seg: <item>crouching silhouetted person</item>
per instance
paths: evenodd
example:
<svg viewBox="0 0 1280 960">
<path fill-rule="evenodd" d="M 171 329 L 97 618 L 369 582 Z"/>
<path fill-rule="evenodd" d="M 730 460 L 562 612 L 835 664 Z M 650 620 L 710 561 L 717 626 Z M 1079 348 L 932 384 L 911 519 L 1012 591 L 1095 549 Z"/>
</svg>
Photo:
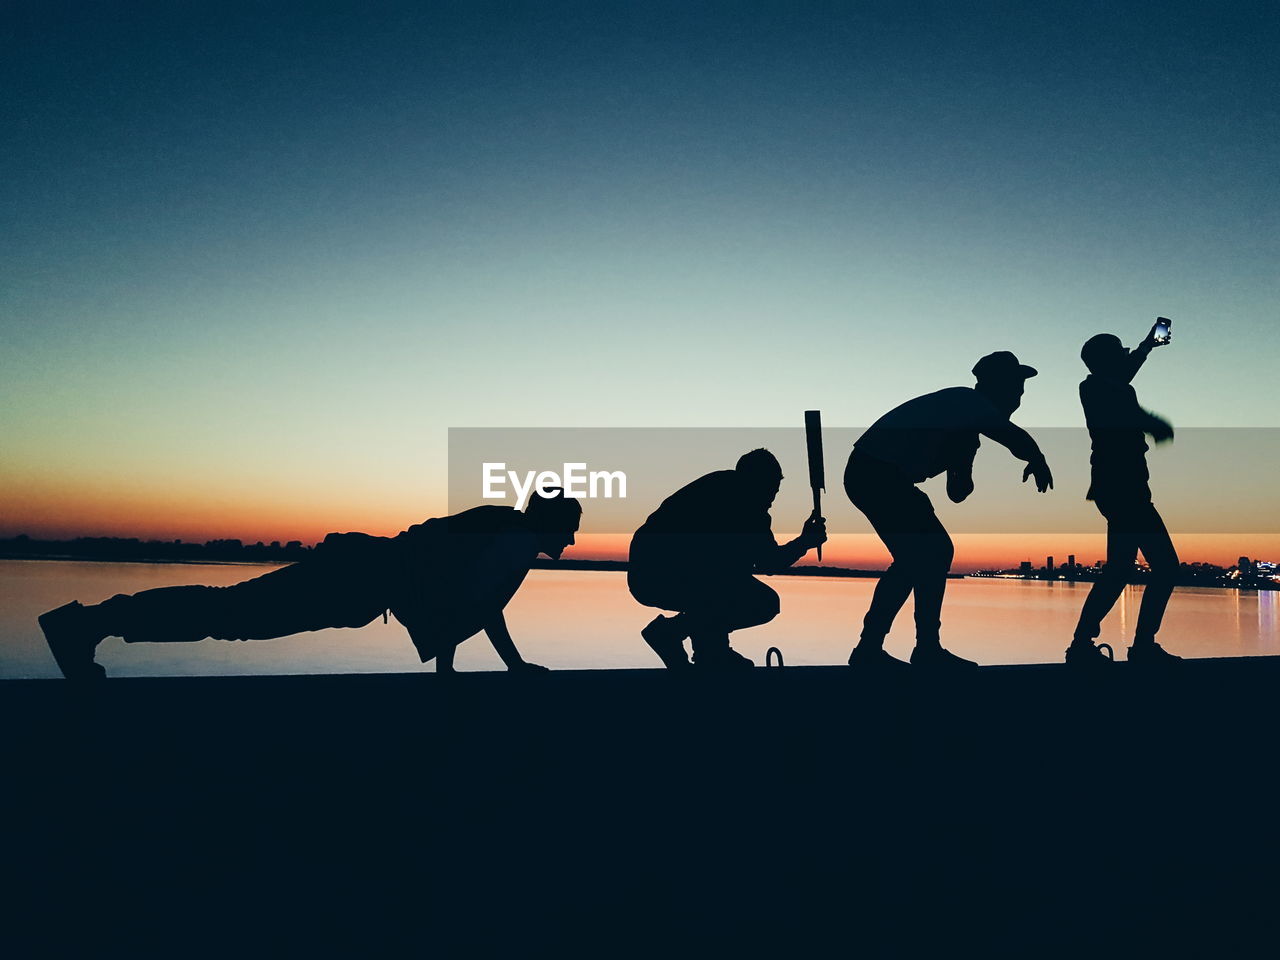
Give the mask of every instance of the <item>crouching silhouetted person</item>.
<svg viewBox="0 0 1280 960">
<path fill-rule="evenodd" d="M 857 441 L 847 463 L 843 484 L 851 501 L 865 515 L 893 557 L 891 564 L 876 584 L 858 643 L 848 661 L 854 668 L 898 670 L 906 666 L 883 650 L 884 640 L 905 600 L 914 593 L 916 645 L 910 659 L 912 666 L 929 670 L 970 669 L 977 665 L 953 654 L 940 645 L 940 621 L 947 576 L 953 556 L 953 545 L 928 496 L 915 485 L 945 472 L 948 498 L 959 504 L 973 492 L 972 466 L 983 435 L 1006 447 L 1014 456 L 1026 462 L 1022 481 L 1032 476 L 1041 494 L 1052 487 L 1052 474 L 1033 437 L 1008 419 L 1020 406 L 1026 380 L 1037 375 L 1036 369 L 1020 364 L 1014 354 L 1002 350 L 984 357 L 971 369 L 977 381 L 974 387 L 952 387 L 912 399 L 883 415 Z"/>
<path fill-rule="evenodd" d="M 407 629 L 423 663 L 436 659 L 437 672 L 452 672 L 456 645 L 483 629 L 510 671 L 542 671 L 546 669 L 523 660 L 508 631 L 502 611 L 521 585 L 535 557 L 542 553 L 554 558 L 572 543 L 582 514 L 579 501 L 556 494 L 533 497 L 523 512 L 492 504 L 418 524 L 392 538 L 355 533 L 330 534 L 306 560 L 229 587 L 174 586 L 121 595 L 89 607 L 73 602 L 41 615 L 39 621 L 59 667 L 67 679 L 98 679 L 106 673 L 94 659 L 95 647 L 108 636 L 120 636 L 127 642 L 192 642 L 204 639 L 258 640 L 329 628 L 364 626 L 389 610 Z"/>
<path fill-rule="evenodd" d="M 683 643 L 691 638 L 694 665 L 701 669 L 751 668 L 754 662 L 730 648 L 729 633 L 768 622 L 780 612 L 778 594 L 751 574 L 784 570 L 826 539 L 824 520 L 810 517 L 798 538 L 780 546 L 772 534 L 769 510 L 779 490 L 783 474 L 775 456 L 761 448 L 742 456 L 733 470 L 716 471 L 701 477 L 669 496 L 635 533 L 630 547 L 628 586 L 640 604 L 676 612 L 675 617 L 658 616 L 642 630 L 642 636 L 669 669 L 690 667 Z"/>
<path fill-rule="evenodd" d="M 1065 660 L 1072 665 L 1109 665 L 1110 660 L 1093 641 L 1101 631 L 1101 623 L 1127 585 L 1140 549 L 1150 568 L 1150 577 L 1144 591 L 1129 660 L 1144 665 L 1172 663 L 1182 659 L 1164 650 L 1155 640 L 1179 570 L 1179 558 L 1162 519 L 1152 501 L 1146 457 L 1148 433 L 1159 443 L 1172 440 L 1174 432 L 1169 423 L 1140 407 L 1131 381 L 1158 342 L 1153 331 L 1131 352 L 1112 334 L 1098 334 L 1084 344 L 1080 356 L 1091 373 L 1078 387 L 1092 443 L 1090 498 L 1107 521 L 1107 556 L 1105 569 L 1087 596 Z"/>
</svg>

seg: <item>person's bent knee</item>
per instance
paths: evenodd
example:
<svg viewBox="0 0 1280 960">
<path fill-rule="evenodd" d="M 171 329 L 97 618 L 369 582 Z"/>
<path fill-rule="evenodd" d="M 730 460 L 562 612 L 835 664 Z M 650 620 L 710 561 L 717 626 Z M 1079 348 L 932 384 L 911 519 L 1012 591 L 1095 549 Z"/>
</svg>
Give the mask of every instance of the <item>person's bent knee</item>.
<svg viewBox="0 0 1280 960">
<path fill-rule="evenodd" d="M 743 618 L 746 626 L 755 626 L 767 623 L 776 618 L 780 612 L 780 597 L 771 587 L 756 581 L 757 589 L 753 591 L 750 603 L 743 608 Z"/>
<path fill-rule="evenodd" d="M 777 592 L 770 587 L 764 586 L 765 593 L 762 597 L 759 604 L 759 610 L 761 617 L 761 623 L 769 622 L 778 616 L 780 612 L 780 598 Z"/>
<path fill-rule="evenodd" d="M 628 589 L 634 599 L 643 606 L 663 609 L 673 609 L 672 584 L 668 579 L 630 571 L 628 575 Z"/>
<path fill-rule="evenodd" d="M 954 556 L 954 546 L 949 538 L 930 545 L 927 549 L 922 550 L 917 560 L 918 569 L 929 574 L 946 574 L 950 571 Z"/>
</svg>

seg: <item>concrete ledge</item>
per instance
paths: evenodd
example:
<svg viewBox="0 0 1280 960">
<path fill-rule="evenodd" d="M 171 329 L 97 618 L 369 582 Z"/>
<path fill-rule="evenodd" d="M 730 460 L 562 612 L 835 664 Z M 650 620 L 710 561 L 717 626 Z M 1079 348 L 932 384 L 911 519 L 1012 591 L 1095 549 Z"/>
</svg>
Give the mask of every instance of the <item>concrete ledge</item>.
<svg viewBox="0 0 1280 960">
<path fill-rule="evenodd" d="M 386 939 L 430 955 L 647 952 L 736 951 L 911 953 L 936 932 L 953 953 L 1006 948 L 1037 957 L 1064 948 L 1096 955 L 1167 953 L 1187 944 L 1216 956 L 1255 942 L 1277 889 L 1280 835 L 1275 826 L 1278 658 L 1185 661 L 1180 670 L 1148 676 L 1122 663 L 1103 677 L 1077 676 L 1060 665 L 989 667 L 961 679 L 875 682 L 843 667 L 788 667 L 729 677 L 677 677 L 662 671 L 569 671 L 528 678 L 499 674 L 113 679 L 88 690 L 60 681 L 0 681 L 5 782 L 3 818 L 15 935 L 72 937 L 65 917 L 74 915 L 78 950 L 138 952 L 137 938 L 165 932 L 164 947 L 218 944 L 223 950 L 364 955 Z"/>
</svg>

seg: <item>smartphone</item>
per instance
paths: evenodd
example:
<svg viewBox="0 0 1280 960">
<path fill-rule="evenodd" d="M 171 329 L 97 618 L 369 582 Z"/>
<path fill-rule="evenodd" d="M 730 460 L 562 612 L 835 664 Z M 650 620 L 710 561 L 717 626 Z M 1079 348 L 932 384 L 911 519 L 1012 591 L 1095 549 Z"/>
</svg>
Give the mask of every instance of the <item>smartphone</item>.
<svg viewBox="0 0 1280 960">
<path fill-rule="evenodd" d="M 1171 340 L 1171 331 L 1172 321 L 1168 318 L 1158 317 L 1155 325 L 1154 338 L 1155 345 L 1167 345 Z"/>
</svg>

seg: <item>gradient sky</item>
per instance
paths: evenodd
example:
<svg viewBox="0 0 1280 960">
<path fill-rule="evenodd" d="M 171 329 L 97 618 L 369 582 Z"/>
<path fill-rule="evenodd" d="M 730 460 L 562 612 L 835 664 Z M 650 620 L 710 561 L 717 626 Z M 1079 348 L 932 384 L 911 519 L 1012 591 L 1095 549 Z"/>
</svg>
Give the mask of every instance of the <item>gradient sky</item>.
<svg viewBox="0 0 1280 960">
<path fill-rule="evenodd" d="M 1275 373 L 1280 354 L 1280 19 L 1273 4 L 779 3 L 433 3 L 5 4 L 0 83 L 0 533 L 313 540 L 332 528 L 391 532 L 445 508 L 445 433 L 450 426 L 795 426 L 815 406 L 830 426 L 859 426 L 912 395 L 963 382 L 978 355 L 1003 347 L 1039 368 L 1018 418 L 1026 426 L 1079 426 L 1080 342 L 1105 329 L 1136 342 L 1157 313 L 1175 318 L 1175 337 L 1137 381 L 1141 399 L 1180 426 L 1280 426 Z"/>
</svg>

